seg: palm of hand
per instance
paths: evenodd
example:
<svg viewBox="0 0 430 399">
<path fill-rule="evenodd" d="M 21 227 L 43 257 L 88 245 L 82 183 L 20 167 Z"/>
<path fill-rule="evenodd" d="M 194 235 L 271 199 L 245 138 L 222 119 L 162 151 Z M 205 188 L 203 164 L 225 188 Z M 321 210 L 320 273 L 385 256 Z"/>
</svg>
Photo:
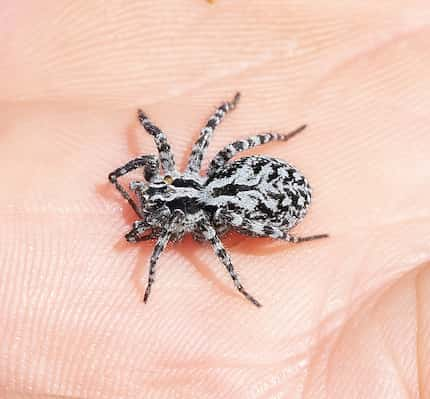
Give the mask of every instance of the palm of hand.
<svg viewBox="0 0 430 399">
<path fill-rule="evenodd" d="M 3 104 L 1 147 L 3 193 L 1 200 L 0 285 L 0 378 L 5 397 L 18 393 L 112 398 L 161 397 L 337 398 L 426 397 L 429 391 L 429 284 L 428 128 L 429 90 L 426 17 L 419 2 L 385 8 L 383 19 L 372 5 L 335 7 L 316 12 L 311 6 L 244 2 L 206 4 L 202 2 L 116 3 L 106 4 L 75 2 L 67 7 L 47 0 L 44 7 L 14 2 L 3 7 L 2 47 L 6 53 L 0 63 L 4 78 L 1 93 Z M 267 146 L 263 152 L 299 165 L 314 186 L 314 202 L 309 216 L 294 232 L 299 235 L 317 231 L 330 232 L 330 241 L 294 247 L 280 242 L 232 237 L 226 242 L 245 285 L 266 305 L 261 309 L 253 308 L 236 296 L 225 273 L 206 246 L 187 240 L 166 252 L 158 270 L 156 295 L 146 307 L 141 302 L 151 245 L 131 246 L 121 241 L 134 216 L 105 182 L 107 172 L 135 155 L 154 152 L 150 139 L 142 134 L 134 117 L 135 109 L 142 106 L 168 133 L 180 166 L 184 164 L 208 110 L 238 87 L 245 93 L 241 106 L 215 134 L 207 159 L 231 140 L 268 130 L 285 132 L 306 121 L 310 129 L 291 144 Z"/>
</svg>

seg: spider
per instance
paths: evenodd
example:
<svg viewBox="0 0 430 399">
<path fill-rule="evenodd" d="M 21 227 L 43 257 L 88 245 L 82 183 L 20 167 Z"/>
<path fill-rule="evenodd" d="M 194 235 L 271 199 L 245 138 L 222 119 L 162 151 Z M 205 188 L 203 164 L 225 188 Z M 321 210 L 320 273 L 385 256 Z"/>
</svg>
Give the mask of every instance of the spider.
<svg viewBox="0 0 430 399">
<path fill-rule="evenodd" d="M 292 236 L 289 232 L 306 214 L 311 201 L 311 189 L 305 177 L 293 166 L 285 161 L 266 156 L 248 156 L 229 162 L 237 153 L 273 141 L 287 141 L 306 128 L 305 124 L 287 134 L 264 133 L 231 143 L 222 149 L 211 161 L 206 176 L 200 174 L 203 157 L 215 129 L 227 113 L 235 108 L 241 98 L 238 92 L 232 101 L 223 103 L 210 118 L 193 147 L 186 170 L 182 173 L 177 170 L 173 154 L 164 133 L 148 119 L 142 110 L 138 109 L 138 121 L 153 138 L 157 147 L 159 156 L 143 155 L 132 160 L 109 174 L 108 179 L 128 202 L 138 216 L 138 220 L 133 223 L 133 228 L 125 236 L 126 240 L 133 243 L 153 239 L 157 239 L 150 260 L 148 281 L 143 300 L 147 302 L 151 292 L 158 260 L 169 241 L 180 241 L 186 233 L 191 233 L 196 240 L 209 242 L 220 260 L 227 270 L 237 290 L 254 305 L 261 307 L 260 303 L 244 289 L 220 237 L 231 229 L 255 237 L 269 237 L 295 243 L 323 238 L 329 235 L 323 234 L 301 237 Z M 135 193 L 136 202 L 119 182 L 118 178 L 136 169 L 143 169 L 144 180 L 130 182 L 130 190 Z"/>
</svg>

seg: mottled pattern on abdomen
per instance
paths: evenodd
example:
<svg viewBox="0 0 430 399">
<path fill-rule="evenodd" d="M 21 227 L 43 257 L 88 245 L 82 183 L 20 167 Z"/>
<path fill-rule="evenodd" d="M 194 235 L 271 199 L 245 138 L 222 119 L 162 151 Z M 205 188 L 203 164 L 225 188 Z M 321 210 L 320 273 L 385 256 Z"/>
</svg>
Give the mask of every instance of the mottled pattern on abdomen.
<svg viewBox="0 0 430 399">
<path fill-rule="evenodd" d="M 304 217 L 311 200 L 311 189 L 305 178 L 296 168 L 284 161 L 264 156 L 251 156 L 242 158 L 234 162 L 228 164 L 207 180 L 204 189 L 205 206 L 213 212 L 222 208 L 230 214 L 240 216 L 246 219 L 289 229 Z"/>
</svg>

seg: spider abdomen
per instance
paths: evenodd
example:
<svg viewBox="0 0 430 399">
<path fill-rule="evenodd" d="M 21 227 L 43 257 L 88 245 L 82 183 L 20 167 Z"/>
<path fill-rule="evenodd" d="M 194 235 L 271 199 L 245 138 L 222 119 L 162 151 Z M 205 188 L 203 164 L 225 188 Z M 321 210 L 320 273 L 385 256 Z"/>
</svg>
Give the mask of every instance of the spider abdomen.
<svg viewBox="0 0 430 399">
<path fill-rule="evenodd" d="M 284 161 L 266 156 L 252 156 L 241 158 L 226 165 L 207 180 L 205 187 L 207 206 L 216 208 L 214 215 L 226 215 L 234 221 L 234 225 L 240 230 L 246 232 L 248 224 L 254 222 L 267 224 L 288 230 L 298 223 L 305 215 L 311 200 L 311 189 L 306 179 L 296 168 Z"/>
</svg>

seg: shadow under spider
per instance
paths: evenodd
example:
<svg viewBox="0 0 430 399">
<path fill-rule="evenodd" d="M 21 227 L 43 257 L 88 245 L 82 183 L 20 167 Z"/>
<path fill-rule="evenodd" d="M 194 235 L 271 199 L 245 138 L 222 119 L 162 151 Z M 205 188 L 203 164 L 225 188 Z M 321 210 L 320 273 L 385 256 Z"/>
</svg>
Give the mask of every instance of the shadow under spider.
<svg viewBox="0 0 430 399">
<path fill-rule="evenodd" d="M 171 242 L 166 249 L 166 253 L 160 258 L 159 267 L 163 267 L 162 263 L 169 263 L 164 261 L 167 257 L 170 251 L 175 250 L 187 260 L 203 278 L 213 284 L 217 290 L 231 297 L 236 297 L 237 293 L 231 284 L 227 272 L 225 278 L 220 277 L 214 272 L 213 267 L 218 267 L 224 270 L 224 266 L 220 263 L 209 244 L 204 242 L 195 242 L 191 235 L 187 235 L 181 242 Z M 132 281 L 139 294 L 142 298 L 146 288 L 149 261 L 154 245 L 154 240 L 133 244 L 129 243 L 123 238 L 118 240 L 114 247 L 118 251 L 124 251 L 134 245 L 139 245 L 139 249 L 137 257 L 137 261 L 132 274 Z M 254 243 L 250 242 L 253 238 L 246 238 L 249 244 L 243 245 L 239 238 L 239 233 L 234 233 L 225 241 L 227 248 L 231 249 L 235 247 L 240 247 L 241 251 L 233 251 L 249 254 L 250 252 L 249 247 L 255 247 Z M 204 261 L 197 254 L 196 249 L 203 247 L 213 255 L 213 260 Z M 261 255 L 275 252 L 273 246 L 265 251 L 263 247 L 257 253 Z M 279 246 L 278 242 L 278 252 L 286 250 L 285 246 Z M 174 267 L 173 262 L 166 267 Z M 209 266 L 209 262 L 211 262 L 212 267 Z M 232 254 L 233 259 L 235 254 Z"/>
</svg>

